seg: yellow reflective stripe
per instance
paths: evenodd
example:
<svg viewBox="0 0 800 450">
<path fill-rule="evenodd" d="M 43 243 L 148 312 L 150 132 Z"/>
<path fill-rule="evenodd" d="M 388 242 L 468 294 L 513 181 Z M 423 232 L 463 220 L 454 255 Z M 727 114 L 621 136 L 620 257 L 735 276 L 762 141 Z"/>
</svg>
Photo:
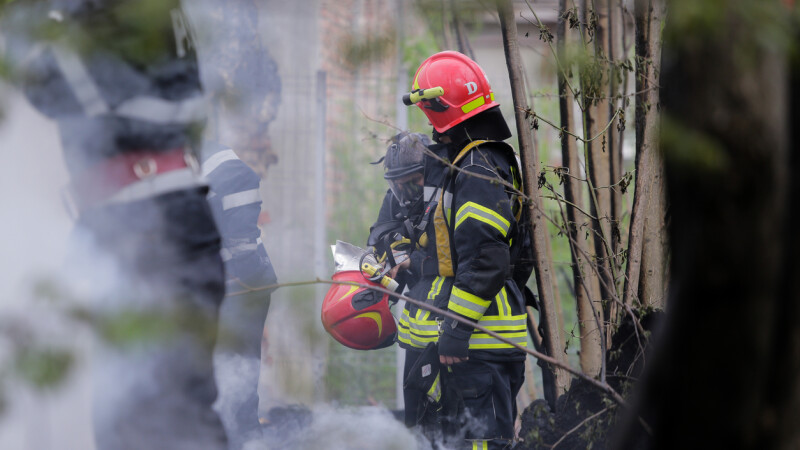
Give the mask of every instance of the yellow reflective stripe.
<svg viewBox="0 0 800 450">
<path fill-rule="evenodd" d="M 497 302 L 499 314 L 502 317 L 508 317 L 511 313 L 510 306 L 508 303 L 506 288 L 504 286 L 495 298 L 496 303 Z"/>
<path fill-rule="evenodd" d="M 432 283 L 431 288 L 428 294 L 427 298 L 431 300 L 435 299 L 439 294 L 441 292 L 441 288 L 444 282 L 445 277 L 437 276 Z"/>
<path fill-rule="evenodd" d="M 437 374 L 431 387 L 428 391 L 427 395 L 431 400 L 436 402 L 440 401 L 441 397 L 441 393 L 440 374 Z"/>
<path fill-rule="evenodd" d="M 409 316 L 407 309 L 404 309 L 398 321 L 398 341 L 404 344 L 417 348 L 422 348 L 426 347 L 428 343 L 438 341 L 438 324 L 434 321 L 430 321 L 418 320 Z M 418 315 L 420 310 L 416 311 Z"/>
<path fill-rule="evenodd" d="M 421 334 L 434 334 L 438 333 L 438 323 L 434 321 L 418 320 L 404 315 L 400 317 L 398 323 L 401 325 L 411 329 Z"/>
<path fill-rule="evenodd" d="M 511 223 L 495 211 L 473 202 L 466 202 L 461 207 L 456 214 L 455 230 L 465 219 L 472 218 L 488 224 L 492 226 L 501 232 L 503 237 L 506 237 Z"/>
<path fill-rule="evenodd" d="M 451 291 L 448 306 L 450 310 L 477 321 L 481 318 L 490 305 L 491 301 L 483 299 L 475 295 L 462 290 L 454 286 Z"/>
<path fill-rule="evenodd" d="M 420 348 L 426 347 L 428 343 L 438 341 L 438 333 L 428 336 L 421 336 L 411 331 L 408 327 L 401 324 L 398 327 L 398 340 L 402 343 L 415 347 Z"/>
<path fill-rule="evenodd" d="M 513 348 L 511 344 L 498 340 L 494 337 L 484 333 L 475 333 L 470 337 L 469 344 L 469 349 L 490 349 Z M 523 332 L 507 333 L 497 333 L 502 337 L 522 347 L 527 347 L 527 331 L 521 331 Z"/>
<path fill-rule="evenodd" d="M 485 100 L 484 96 L 481 96 L 469 102 L 461 107 L 463 113 L 468 113 L 481 106 L 485 104 Z"/>
<path fill-rule="evenodd" d="M 488 450 L 488 440 L 473 440 L 472 443 L 472 450 Z"/>
<path fill-rule="evenodd" d="M 527 317 L 524 313 L 519 315 L 507 316 L 483 316 L 478 322 L 478 324 L 494 331 L 497 330 L 510 330 L 514 329 L 519 330 L 527 330 Z"/>
</svg>

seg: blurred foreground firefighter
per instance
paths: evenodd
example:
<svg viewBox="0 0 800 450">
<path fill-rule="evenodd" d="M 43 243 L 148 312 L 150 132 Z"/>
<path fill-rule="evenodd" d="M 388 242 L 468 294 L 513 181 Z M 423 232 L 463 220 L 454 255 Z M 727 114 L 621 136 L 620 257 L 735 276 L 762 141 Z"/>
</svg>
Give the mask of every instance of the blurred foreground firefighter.
<svg viewBox="0 0 800 450">
<path fill-rule="evenodd" d="M 484 73 L 476 63 L 461 53 L 449 51 L 435 54 L 423 62 L 415 74 L 411 93 L 404 97 L 405 104 L 418 104 L 434 127 L 433 140 L 437 143 L 424 149 L 422 164 L 412 163 L 406 176 L 393 163 L 418 161 L 420 146 L 390 146 L 385 162 L 386 173 L 394 198 L 386 201 L 372 233 L 394 213 L 385 213 L 398 205 L 411 207 L 408 221 L 381 237 L 371 236 L 371 240 L 409 239 L 412 256 L 396 267 L 419 278 L 408 295 L 487 328 L 523 347 L 527 345 L 526 313 L 521 289 L 530 273 L 514 277 L 515 245 L 522 203 L 511 186 L 519 188 L 522 182 L 513 149 L 503 141 L 511 135 Z M 405 418 L 408 426 L 419 426 L 427 437 L 450 448 L 507 448 L 513 443 L 517 406 L 515 400 L 524 378 L 525 352 L 474 328 L 407 303 L 399 321 L 398 340 L 406 352 L 404 379 Z M 389 156 L 396 151 L 413 153 L 402 157 Z"/>
<path fill-rule="evenodd" d="M 239 449 L 248 441 L 261 438 L 261 429 L 258 418 L 258 387 L 264 326 L 270 303 L 271 285 L 277 284 L 277 277 L 261 238 L 261 231 L 258 224 L 262 201 L 259 193 L 260 177 L 229 148 L 208 141 L 204 146 L 205 159 L 202 164 L 202 172 L 210 184 L 209 201 L 222 238 L 222 256 L 226 271 L 226 297 L 220 309 L 220 324 L 216 355 L 218 378 L 224 374 L 238 380 L 227 387 L 221 382 L 220 408 L 231 412 L 222 414 L 232 449 Z"/>
<path fill-rule="evenodd" d="M 71 182 L 67 195 L 76 206 L 76 237 L 88 240 L 97 253 L 87 275 L 96 287 L 108 282 L 113 265 L 120 279 L 97 307 L 98 318 L 109 317 L 112 335 L 132 331 L 125 326 L 136 323 L 144 337 L 101 347 L 94 361 L 93 384 L 96 388 L 93 416 L 98 449 L 223 449 L 228 446 L 222 424 L 211 407 L 217 395 L 212 365 L 212 351 L 216 336 L 218 308 L 225 289 L 219 237 L 206 196 L 208 189 L 202 180 L 195 154 L 204 122 L 204 101 L 190 34 L 177 1 L 53 0 L 16 2 L 6 14 L 9 52 L 21 66 L 20 81 L 29 100 L 37 109 L 57 122 Z"/>
<path fill-rule="evenodd" d="M 258 389 L 265 320 L 269 309 L 271 289 L 266 288 L 277 283 L 275 272 L 261 238 L 259 223 L 262 201 L 259 191 L 261 179 L 266 168 L 277 160 L 271 148 L 268 131 L 269 125 L 274 119 L 279 105 L 281 84 L 276 65 L 259 34 L 259 8 L 254 0 L 194 0 L 185 6 L 193 22 L 197 37 L 201 79 L 210 99 L 211 111 L 202 153 L 202 172 L 210 184 L 209 201 L 222 238 L 222 255 L 226 271 L 226 297 L 221 306 L 219 335 L 215 355 L 215 366 L 220 395 L 216 405 L 228 435 L 230 450 L 238 450 L 252 440 L 262 440 L 258 412 L 259 402 Z"/>
</svg>

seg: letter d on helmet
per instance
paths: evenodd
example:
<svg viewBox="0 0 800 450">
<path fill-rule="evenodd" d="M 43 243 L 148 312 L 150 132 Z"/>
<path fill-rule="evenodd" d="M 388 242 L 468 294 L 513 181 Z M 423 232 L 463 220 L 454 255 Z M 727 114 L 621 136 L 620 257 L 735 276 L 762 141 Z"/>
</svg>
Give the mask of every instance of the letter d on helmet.
<svg viewBox="0 0 800 450">
<path fill-rule="evenodd" d="M 442 87 L 444 94 L 432 99 L 423 98 L 416 103 L 426 115 L 436 131 L 442 133 L 483 111 L 498 105 L 494 100 L 494 95 L 484 72 L 480 66 L 464 54 L 453 51 L 444 51 L 431 56 L 422 63 L 416 72 L 412 86 L 412 92 Z"/>
</svg>

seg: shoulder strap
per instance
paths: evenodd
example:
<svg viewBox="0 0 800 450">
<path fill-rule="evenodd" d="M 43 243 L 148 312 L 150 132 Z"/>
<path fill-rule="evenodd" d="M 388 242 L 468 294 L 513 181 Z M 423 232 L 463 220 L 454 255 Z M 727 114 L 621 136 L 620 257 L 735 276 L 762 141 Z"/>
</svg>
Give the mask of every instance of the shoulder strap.
<svg viewBox="0 0 800 450">
<path fill-rule="evenodd" d="M 444 192 L 449 185 L 452 177 L 448 175 L 444 177 L 443 182 L 440 188 L 438 205 L 434 215 L 434 220 L 435 238 L 439 271 L 439 275 L 447 277 L 454 276 L 455 272 L 452 243 L 452 231 L 445 218 L 444 203 Z M 466 145 L 456 156 L 452 163 L 454 165 L 461 161 L 470 150 L 480 145 L 490 141 L 482 140 L 475 140 Z M 452 221 L 452 204 L 451 207 L 451 216 L 450 220 Z"/>
<path fill-rule="evenodd" d="M 455 165 L 472 149 L 480 145 L 490 141 L 484 140 L 474 140 L 465 146 L 457 155 L 451 164 Z"/>
</svg>

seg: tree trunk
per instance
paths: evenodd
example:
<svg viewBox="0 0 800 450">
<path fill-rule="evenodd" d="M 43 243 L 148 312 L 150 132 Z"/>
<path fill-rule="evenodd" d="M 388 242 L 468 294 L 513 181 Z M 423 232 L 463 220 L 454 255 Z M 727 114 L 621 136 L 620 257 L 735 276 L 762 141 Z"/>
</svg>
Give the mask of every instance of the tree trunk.
<svg viewBox="0 0 800 450">
<path fill-rule="evenodd" d="M 728 449 L 799 448 L 800 434 L 797 419 L 800 408 L 800 266 L 797 259 L 800 244 L 796 229 L 800 213 L 798 178 L 788 175 L 800 171 L 796 137 L 797 107 L 789 109 L 790 98 L 797 100 L 797 83 L 790 84 L 787 75 L 788 44 L 798 36 L 785 22 L 791 20 L 778 1 L 730 0 L 724 10 L 697 8 L 695 0 L 673 0 L 665 32 L 661 103 L 664 113 L 660 129 L 670 207 L 669 235 L 672 248 L 668 319 L 640 385 L 635 412 L 652 427 L 652 434 L 643 431 L 637 420 L 630 420 L 620 448 L 724 448 Z"/>
<path fill-rule="evenodd" d="M 606 41 L 606 47 L 608 48 L 609 72 L 608 117 L 613 117 L 617 110 L 623 108 L 623 100 L 622 93 L 624 86 L 618 65 L 619 61 L 627 57 L 623 54 L 622 37 L 622 32 L 624 25 L 620 0 L 606 0 L 608 15 L 608 29 Z M 622 245 L 621 233 L 622 193 L 620 187 L 616 186 L 610 189 L 610 212 L 612 262 L 616 276 L 621 273 L 622 258 L 620 253 Z M 608 143 L 607 147 L 610 169 L 610 179 L 612 184 L 620 181 L 623 170 L 622 148 L 621 143 L 623 136 L 622 130 L 615 124 L 608 129 Z M 614 122 L 619 123 L 619 118 Z M 615 284 L 620 281 L 615 280 Z"/>
<path fill-rule="evenodd" d="M 585 233 L 579 232 L 579 225 L 588 219 L 584 214 L 583 183 L 580 179 L 582 172 L 577 150 L 576 140 L 563 131 L 561 138 L 562 164 L 569 170 L 563 181 L 564 195 L 567 203 L 564 207 L 566 214 L 565 227 L 569 241 L 572 259 L 572 271 L 580 333 L 580 362 L 582 371 L 588 375 L 595 376 L 600 374 L 603 362 L 602 331 L 602 308 L 599 302 L 600 296 L 597 274 L 590 267 L 591 236 L 587 239 Z M 560 64 L 557 69 L 559 96 L 560 122 L 562 130 L 573 133 L 575 128 L 573 121 L 574 98 L 568 86 L 566 61 L 566 48 L 569 43 L 565 15 L 567 8 L 567 0 L 559 0 L 559 19 L 556 36 Z"/>
<path fill-rule="evenodd" d="M 555 279 L 546 244 L 547 226 L 539 195 L 536 191 L 538 167 L 538 151 L 532 146 L 530 126 L 526 118 L 527 102 L 517 37 L 517 32 L 513 6 L 509 0 L 498 1 L 498 6 L 505 51 L 513 97 L 525 188 L 525 193 L 529 200 L 528 206 L 531 214 L 534 254 L 534 268 L 541 306 L 540 319 L 544 331 L 545 347 L 551 357 L 566 363 L 566 357 L 556 312 L 556 305 L 559 299 L 555 297 L 554 289 Z M 562 369 L 546 366 L 542 370 L 551 370 L 554 378 L 554 385 L 545 387 L 545 398 L 555 411 L 556 399 L 568 389 L 570 379 L 568 373 Z"/>
<path fill-rule="evenodd" d="M 635 110 L 636 146 L 636 175 L 634 199 L 629 234 L 628 261 L 623 301 L 626 305 L 636 304 L 663 308 L 665 278 L 664 215 L 663 167 L 658 150 L 658 81 L 661 51 L 660 36 L 663 7 L 661 0 L 638 0 L 635 4 L 636 52 L 636 101 Z"/>
<path fill-rule="evenodd" d="M 583 95 L 584 120 L 583 129 L 586 141 L 584 146 L 587 174 L 590 182 L 589 197 L 593 222 L 594 243 L 597 268 L 603 304 L 603 317 L 612 322 L 615 315 L 613 299 L 617 298 L 613 274 L 611 221 L 612 215 L 611 192 L 609 188 L 611 181 L 611 160 L 608 148 L 608 135 L 604 130 L 609 121 L 608 90 L 603 87 L 608 86 L 608 66 L 604 61 L 608 53 L 607 43 L 608 13 L 605 1 L 593 2 L 596 9 L 590 9 L 584 0 L 583 5 L 584 23 L 591 22 L 595 24 L 587 27 L 584 39 L 592 41 L 587 50 L 586 59 L 581 69 L 581 88 Z M 604 333 L 607 343 L 610 337 L 611 327 L 606 327 Z"/>
</svg>

